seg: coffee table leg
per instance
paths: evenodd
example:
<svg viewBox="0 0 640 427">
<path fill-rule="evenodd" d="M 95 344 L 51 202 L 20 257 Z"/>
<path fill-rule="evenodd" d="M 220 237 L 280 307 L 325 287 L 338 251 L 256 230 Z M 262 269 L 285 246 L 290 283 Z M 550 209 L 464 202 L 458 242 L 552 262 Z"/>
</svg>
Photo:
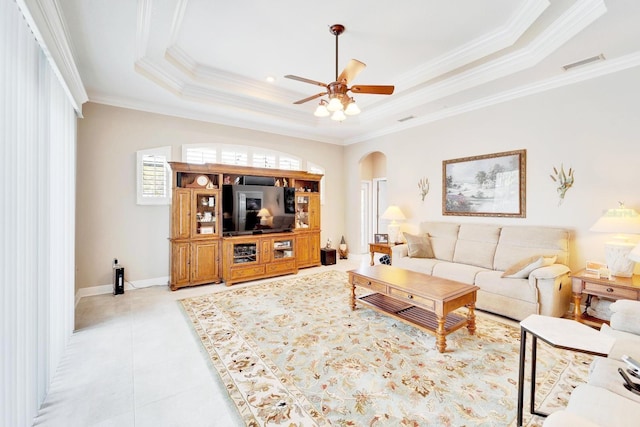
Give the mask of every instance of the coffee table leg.
<svg viewBox="0 0 640 427">
<path fill-rule="evenodd" d="M 353 312 L 356 308 L 355 291 L 356 286 L 352 282 L 351 293 L 351 309 Z"/>
<path fill-rule="evenodd" d="M 474 336 L 476 328 L 475 319 L 475 313 L 474 309 L 476 305 L 472 303 L 467 306 L 468 307 L 467 320 L 467 328 L 470 334 Z"/>
<path fill-rule="evenodd" d="M 438 351 L 441 353 L 445 352 L 446 346 L 445 321 L 445 317 L 438 316 L 437 321 L 438 321 L 438 325 L 436 333 L 437 345 Z"/>
</svg>

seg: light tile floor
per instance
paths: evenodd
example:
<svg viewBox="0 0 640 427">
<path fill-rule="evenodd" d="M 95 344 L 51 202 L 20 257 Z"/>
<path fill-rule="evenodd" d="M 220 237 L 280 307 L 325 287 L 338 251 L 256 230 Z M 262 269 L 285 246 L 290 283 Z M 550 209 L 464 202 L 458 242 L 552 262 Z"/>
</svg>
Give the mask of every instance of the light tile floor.
<svg viewBox="0 0 640 427">
<path fill-rule="evenodd" d="M 115 426 L 119 427 L 164 426 L 238 426 L 242 424 L 218 379 L 179 305 L 178 299 L 231 289 L 219 284 L 180 289 L 172 293 L 165 285 L 126 291 L 124 295 L 102 295 L 83 298 L 76 308 L 76 330 L 72 336 L 65 355 L 55 375 L 49 392 L 33 426 Z M 310 274 L 333 269 L 345 271 L 369 263 L 369 255 L 350 255 L 348 260 L 338 260 L 337 264 L 300 270 L 298 274 Z M 234 288 L 264 282 L 258 281 L 245 284 L 235 284 Z"/>
</svg>

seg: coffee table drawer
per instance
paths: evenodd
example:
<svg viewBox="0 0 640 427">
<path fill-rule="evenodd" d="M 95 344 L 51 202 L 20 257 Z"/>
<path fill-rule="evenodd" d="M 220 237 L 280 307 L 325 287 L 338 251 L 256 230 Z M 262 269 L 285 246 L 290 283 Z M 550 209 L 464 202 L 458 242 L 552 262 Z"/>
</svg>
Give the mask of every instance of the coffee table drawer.
<svg viewBox="0 0 640 427">
<path fill-rule="evenodd" d="M 358 286 L 365 288 L 371 289 L 373 291 L 386 293 L 387 289 L 386 285 L 357 276 L 353 276 L 352 283 L 353 285 Z"/>
<path fill-rule="evenodd" d="M 410 302 L 425 309 L 430 310 L 435 310 L 435 304 L 434 300 L 427 298 L 415 295 L 402 290 L 391 288 L 389 291 L 389 295 L 395 298 L 400 299 L 404 301 Z"/>
</svg>

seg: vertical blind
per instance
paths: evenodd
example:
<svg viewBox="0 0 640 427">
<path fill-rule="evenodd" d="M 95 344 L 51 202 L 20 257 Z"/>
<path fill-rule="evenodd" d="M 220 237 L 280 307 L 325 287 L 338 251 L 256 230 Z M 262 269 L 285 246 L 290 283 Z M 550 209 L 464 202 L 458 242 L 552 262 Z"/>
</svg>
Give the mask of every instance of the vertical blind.
<svg viewBox="0 0 640 427">
<path fill-rule="evenodd" d="M 76 120 L 73 107 L 22 15 L 15 0 L 0 0 L 0 201 L 0 339 L 0 426 L 31 426 L 62 357 L 73 329 L 75 210 L 75 166 Z"/>
</svg>

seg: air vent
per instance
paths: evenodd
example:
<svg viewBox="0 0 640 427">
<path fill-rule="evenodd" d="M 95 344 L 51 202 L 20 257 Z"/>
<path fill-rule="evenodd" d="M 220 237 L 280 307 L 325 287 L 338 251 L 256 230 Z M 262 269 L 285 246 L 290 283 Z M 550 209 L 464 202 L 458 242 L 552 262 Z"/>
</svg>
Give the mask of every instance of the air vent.
<svg viewBox="0 0 640 427">
<path fill-rule="evenodd" d="M 398 122 L 404 122 L 415 118 L 415 116 L 411 115 L 400 119 L 398 119 Z"/>
<path fill-rule="evenodd" d="M 588 58 L 569 64 L 562 66 L 562 68 L 566 71 L 567 71 L 573 68 L 578 67 L 594 62 L 605 60 L 604 54 L 600 54 L 600 55 Z"/>
</svg>

